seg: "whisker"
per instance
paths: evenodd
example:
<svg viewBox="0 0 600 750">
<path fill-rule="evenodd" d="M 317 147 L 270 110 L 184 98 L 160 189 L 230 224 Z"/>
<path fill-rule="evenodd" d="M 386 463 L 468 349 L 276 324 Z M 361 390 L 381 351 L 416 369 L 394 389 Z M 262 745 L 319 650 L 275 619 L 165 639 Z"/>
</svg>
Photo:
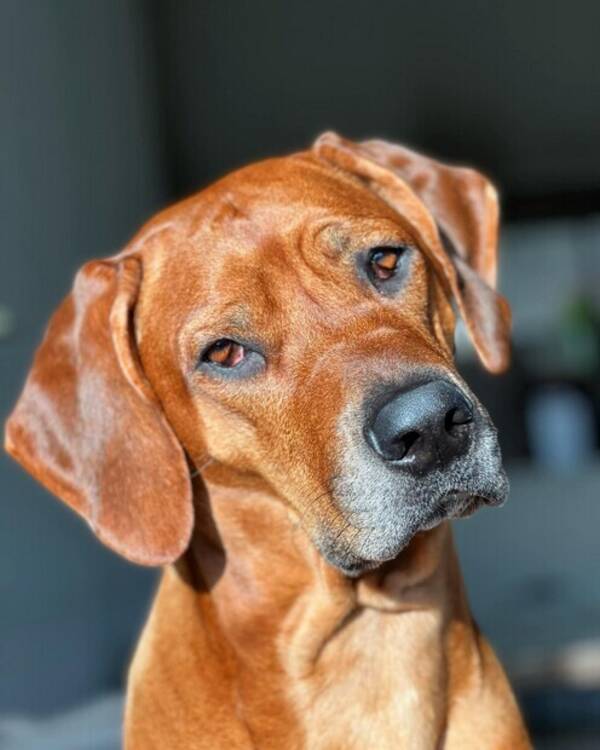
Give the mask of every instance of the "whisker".
<svg viewBox="0 0 600 750">
<path fill-rule="evenodd" d="M 333 474 L 327 481 L 325 485 L 326 489 L 319 492 L 310 499 L 304 506 L 301 515 L 308 516 L 312 514 L 313 507 L 323 498 L 330 494 L 331 494 L 331 484 L 341 475 L 337 474 Z M 301 521 L 298 513 L 293 526 L 296 528 L 300 527 Z"/>
<path fill-rule="evenodd" d="M 339 477 L 339 473 L 331 476 L 326 483 L 326 489 L 320 492 L 315 496 L 311 499 L 308 502 L 305 506 L 305 512 L 311 512 L 312 508 L 319 500 L 328 495 L 332 493 L 331 487 L 332 483 Z"/>
<path fill-rule="evenodd" d="M 197 466 L 195 469 L 190 472 L 190 478 L 195 478 L 200 475 L 201 472 L 215 460 L 210 456 L 201 466 Z"/>
</svg>

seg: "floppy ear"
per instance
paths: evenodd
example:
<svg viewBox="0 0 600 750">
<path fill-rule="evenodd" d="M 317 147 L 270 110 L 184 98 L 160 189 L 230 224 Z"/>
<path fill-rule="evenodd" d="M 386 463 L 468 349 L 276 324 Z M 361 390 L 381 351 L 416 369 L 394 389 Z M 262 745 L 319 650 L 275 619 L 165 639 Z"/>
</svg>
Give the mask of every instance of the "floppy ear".
<svg viewBox="0 0 600 750">
<path fill-rule="evenodd" d="M 84 517 L 102 542 L 133 562 L 155 566 L 173 561 L 187 548 L 192 529 L 193 516 L 190 479 L 185 455 L 142 372 L 135 347 L 132 320 L 141 274 L 140 262 L 134 257 L 88 262 L 77 275 L 72 292 L 55 312 L 35 359 L 22 394 L 6 426 L 6 449 L 42 484 Z"/>
<path fill-rule="evenodd" d="M 318 138 L 314 147 L 319 156 L 359 176 L 406 218 L 425 244 L 437 269 L 445 279 L 455 299 L 479 356 L 487 369 L 496 373 L 505 370 L 510 361 L 510 311 L 506 300 L 495 291 L 497 263 L 498 225 L 499 210 L 496 191 L 484 176 L 472 169 L 448 166 L 400 146 L 377 140 L 356 144 L 333 133 L 325 133 Z"/>
</svg>

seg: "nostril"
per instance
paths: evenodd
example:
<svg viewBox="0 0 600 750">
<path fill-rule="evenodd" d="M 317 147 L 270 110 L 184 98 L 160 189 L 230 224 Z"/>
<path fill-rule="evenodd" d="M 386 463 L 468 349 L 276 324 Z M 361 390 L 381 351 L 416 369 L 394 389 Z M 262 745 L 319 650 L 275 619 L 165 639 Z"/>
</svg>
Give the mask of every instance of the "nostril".
<svg viewBox="0 0 600 750">
<path fill-rule="evenodd" d="M 445 416 L 445 428 L 448 433 L 453 432 L 455 428 L 471 423 L 473 420 L 473 415 L 469 408 L 466 405 L 453 408 L 448 411 Z"/>
<path fill-rule="evenodd" d="M 416 443 L 420 436 L 419 432 L 411 431 L 401 435 L 399 435 L 393 438 L 392 443 L 394 448 L 394 452 L 396 456 L 396 460 L 401 460 L 405 458 L 411 450 L 412 446 Z"/>
</svg>

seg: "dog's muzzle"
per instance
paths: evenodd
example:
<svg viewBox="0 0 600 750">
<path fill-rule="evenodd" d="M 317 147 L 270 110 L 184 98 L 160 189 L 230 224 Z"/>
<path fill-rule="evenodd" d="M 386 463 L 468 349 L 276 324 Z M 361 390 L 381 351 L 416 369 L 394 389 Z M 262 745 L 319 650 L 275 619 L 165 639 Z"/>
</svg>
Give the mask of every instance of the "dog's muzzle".
<svg viewBox="0 0 600 750">
<path fill-rule="evenodd" d="M 442 376 L 382 389 L 369 395 L 358 426 L 355 411 L 349 410 L 340 421 L 340 431 L 347 446 L 339 465 L 340 471 L 333 485 L 333 497 L 348 527 L 340 533 L 325 529 L 318 539 L 318 545 L 329 561 L 350 575 L 356 575 L 398 555 L 416 533 L 430 529 L 447 519 L 463 518 L 470 515 L 483 505 L 501 505 L 507 496 L 508 488 L 495 428 L 484 408 L 470 392 Z"/>
</svg>

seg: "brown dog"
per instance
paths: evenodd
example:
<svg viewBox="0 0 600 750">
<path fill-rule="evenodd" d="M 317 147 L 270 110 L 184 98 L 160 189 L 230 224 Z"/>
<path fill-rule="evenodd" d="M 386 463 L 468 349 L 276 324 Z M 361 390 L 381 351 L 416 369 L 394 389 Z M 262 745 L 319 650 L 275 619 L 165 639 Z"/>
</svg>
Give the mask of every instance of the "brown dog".
<svg viewBox="0 0 600 750">
<path fill-rule="evenodd" d="M 454 304 L 462 316 L 487 369 L 500 372 L 508 362 L 509 311 L 495 289 L 498 209 L 495 190 L 478 172 L 446 166 L 387 142 L 352 143 L 325 133 L 310 151 L 244 168 L 153 219 L 119 256 L 89 263 L 78 273 L 73 291 L 53 317 L 7 431 L 7 450 L 49 489 L 83 515 L 103 542 L 136 563 L 168 566 L 130 671 L 125 745 L 136 750 L 206 748 L 362 749 L 411 748 L 524 748 L 530 746 L 504 672 L 470 617 L 446 519 L 472 513 L 481 503 L 500 504 L 508 491 L 495 433 L 489 418 L 453 365 Z"/>
</svg>

